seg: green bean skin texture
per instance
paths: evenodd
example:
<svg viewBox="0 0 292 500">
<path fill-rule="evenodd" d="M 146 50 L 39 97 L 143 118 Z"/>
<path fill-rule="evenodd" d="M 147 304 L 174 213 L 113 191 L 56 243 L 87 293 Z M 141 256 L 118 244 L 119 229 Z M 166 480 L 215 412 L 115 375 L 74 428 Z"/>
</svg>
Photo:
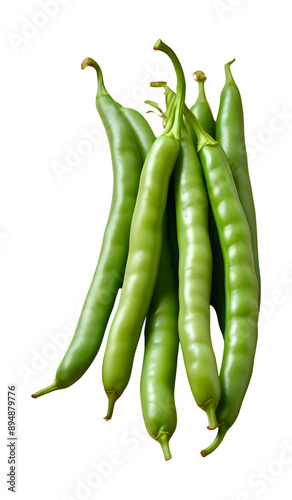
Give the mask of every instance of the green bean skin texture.
<svg viewBox="0 0 292 500">
<path fill-rule="evenodd" d="M 181 149 L 174 170 L 174 178 L 177 230 L 179 250 L 179 337 L 187 373 L 192 392 L 198 406 L 207 412 L 208 420 L 208 428 L 212 429 L 218 426 L 216 418 L 216 411 L 221 395 L 221 389 L 215 355 L 212 346 L 210 334 L 210 297 L 212 277 L 212 255 L 209 235 L 208 220 L 208 203 L 204 185 L 202 169 L 192 141 L 186 129 L 182 127 Z"/>
<path fill-rule="evenodd" d="M 177 328 L 178 308 L 178 301 L 168 241 L 165 228 L 166 222 L 164 221 L 162 251 L 157 280 L 145 324 L 145 349 L 141 379 L 141 400 L 144 422 L 151 437 L 160 443 L 166 460 L 170 459 L 169 440 L 176 428 L 177 418 L 174 397 L 174 389 L 179 341 Z M 143 163 L 155 139 L 154 133 L 148 123 L 142 115 L 136 111 L 128 108 L 120 108 L 130 123 L 140 151 Z"/>
<path fill-rule="evenodd" d="M 121 111 L 126 118 L 130 126 L 135 139 L 140 151 L 142 163 L 143 165 L 148 154 L 150 149 L 154 142 L 156 138 L 150 126 L 145 118 L 137 111 L 129 108 L 121 107 Z"/>
<path fill-rule="evenodd" d="M 224 264 L 217 229 L 211 207 L 209 207 L 209 230 L 211 243 L 213 262 L 213 266 L 212 283 L 210 303 L 215 309 L 222 334 L 224 335 L 225 323 L 225 296 L 224 273 Z M 211 109 L 206 97 L 204 83 L 205 85 L 206 77 L 202 71 L 197 71 L 193 74 L 195 81 L 198 81 L 199 94 L 196 102 L 190 109 L 197 119 L 202 128 L 212 137 L 215 138 L 215 121 Z"/>
<path fill-rule="evenodd" d="M 219 445 L 227 431 L 233 424 L 237 417 L 251 377 L 257 340 L 258 298 L 258 285 L 255 271 L 250 232 L 248 224 L 238 196 L 231 172 L 225 155 L 219 144 L 214 141 L 213 145 L 209 144 L 201 147 L 199 155 L 218 232 L 224 260 L 225 272 L 226 321 L 223 357 L 220 373 L 220 380 L 222 393 L 220 402 L 217 409 L 217 418 L 220 427 L 214 442 L 210 447 L 201 452 L 204 457 Z"/>
<path fill-rule="evenodd" d="M 106 421 L 111 418 L 115 402 L 124 391 L 129 381 L 134 357 L 144 320 L 148 311 L 156 282 L 160 260 L 162 244 L 162 223 L 167 201 L 169 182 L 180 147 L 180 133 L 183 107 L 185 96 L 185 81 L 183 71 L 177 57 L 169 47 L 160 40 L 155 44 L 154 49 L 163 51 L 171 58 L 177 75 L 177 96 L 172 104 L 168 114 L 163 135 L 157 138 L 149 151 L 142 170 L 136 202 L 131 225 L 128 256 L 121 295 L 117 310 L 110 329 L 103 360 L 102 375 L 104 387 L 109 401 Z"/>
<path fill-rule="evenodd" d="M 174 193 L 173 178 L 173 172 L 172 174 L 169 185 L 167 205 L 167 231 L 169 243 L 171 251 L 172 262 L 175 275 L 175 279 L 178 286 L 178 264 L 179 258 L 177 236 L 176 218 L 175 209 Z M 148 100 L 144 102 L 154 107 L 158 111 L 157 115 L 162 118 L 162 123 L 164 127 L 166 118 L 166 112 L 163 112 L 157 103 L 153 101 Z M 195 135 L 193 128 L 192 130 L 192 134 Z M 170 104 L 168 101 L 167 108 Z M 155 112 L 151 110 L 148 112 Z M 156 85 L 156 83 L 153 84 Z"/>
<path fill-rule="evenodd" d="M 184 124 L 192 140 L 195 147 L 197 146 L 197 140 L 196 135 L 193 128 L 190 124 L 188 120 L 187 120 L 185 116 L 184 117 Z"/>
<path fill-rule="evenodd" d="M 160 136 L 154 143 L 147 157 L 141 173 L 140 182 L 130 233 L 129 252 L 119 304 L 109 334 L 103 361 L 102 374 L 104 387 L 109 399 L 109 410 L 106 419 L 111 418 L 114 403 L 123 392 L 127 385 L 131 374 L 133 359 L 145 317 L 149 307 L 157 276 L 162 244 L 162 221 L 166 206 L 169 179 L 179 150 L 179 140 L 166 136 Z"/>
<path fill-rule="evenodd" d="M 157 279 L 145 325 L 145 350 L 141 378 L 141 400 L 143 416 L 146 427 L 151 437 L 160 443 L 166 460 L 170 459 L 169 441 L 176 428 L 177 418 L 174 397 L 174 389 L 179 341 L 177 328 L 178 310 L 178 301 L 174 275 L 166 232 L 166 219 L 163 223 L 163 240 L 161 257 Z M 143 163 L 155 139 L 154 135 L 148 123 L 142 115 L 136 111 L 128 108 L 121 108 L 131 126 L 142 157 Z"/>
<path fill-rule="evenodd" d="M 234 60 L 225 65 L 226 82 L 221 93 L 219 109 L 216 124 L 216 139 L 220 144 L 226 155 L 229 163 L 240 200 L 248 222 L 251 234 L 254 259 L 255 263 L 255 269 L 259 286 L 259 302 L 261 285 L 258 253 L 257 232 L 256 216 L 252 189 L 249 175 L 244 130 L 244 119 L 241 95 L 232 75 L 230 66 Z"/>
<path fill-rule="evenodd" d="M 211 146 L 207 145 L 200 150 L 199 155 L 204 173 L 221 245 L 225 268 L 226 324 L 223 357 L 220 373 L 220 380 L 222 392 L 221 399 L 217 409 L 217 419 L 220 426 L 214 442 L 217 448 L 227 431 L 233 424 L 237 417 L 252 374 L 254 358 L 257 341 L 258 302 L 258 285 L 255 271 L 251 239 L 249 228 L 244 212 L 242 208 L 226 157 L 219 144 Z M 214 449 L 211 444 L 211 449 L 202 451 L 203 457 Z"/>
<path fill-rule="evenodd" d="M 140 391 L 143 416 L 147 430 L 151 437 L 160 443 L 166 460 L 170 459 L 169 440 L 175 431 L 177 423 L 177 416 L 174 398 L 174 391 L 179 340 L 178 335 L 178 303 L 177 290 L 171 257 L 170 249 L 165 228 L 166 220 L 164 220 L 164 227 L 161 257 L 157 279 L 150 307 L 147 316 L 145 326 L 145 348 L 141 378 Z"/>
<path fill-rule="evenodd" d="M 114 179 L 112 201 L 108 220 L 96 269 L 73 338 L 65 355 L 58 368 L 55 381 L 51 386 L 36 393 L 32 397 L 38 397 L 54 390 L 68 387 L 77 381 L 86 371 L 98 353 L 117 293 L 122 282 L 128 253 L 130 228 L 133 213 L 137 195 L 142 164 L 139 150 L 128 122 L 113 99 L 109 95 L 105 89 L 100 68 L 93 60 L 89 59 L 83 61 L 83 67 L 93 65 L 97 71 L 98 83 L 98 90 L 96 100 L 96 106 L 105 128 L 109 142 L 111 154 Z"/>
<path fill-rule="evenodd" d="M 190 109 L 195 116 L 198 120 L 201 126 L 211 137 L 215 138 L 215 121 L 209 104 L 206 97 L 204 84 L 205 85 L 206 78 L 205 74 L 201 71 L 196 71 L 193 75 L 195 80 L 198 84 L 199 92 L 198 97 L 194 105 Z"/>
</svg>

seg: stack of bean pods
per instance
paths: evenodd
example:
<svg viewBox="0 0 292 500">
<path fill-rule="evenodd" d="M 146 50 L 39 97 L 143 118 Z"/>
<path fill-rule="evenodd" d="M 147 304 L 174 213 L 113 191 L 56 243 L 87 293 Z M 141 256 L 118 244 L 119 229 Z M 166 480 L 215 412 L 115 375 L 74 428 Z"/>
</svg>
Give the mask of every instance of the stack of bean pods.
<svg viewBox="0 0 292 500">
<path fill-rule="evenodd" d="M 168 46 L 159 40 L 154 47 L 170 56 L 177 76 L 176 94 L 163 82 L 152 82 L 151 87 L 164 87 L 166 103 L 165 113 L 154 101 L 147 101 L 163 116 L 163 134 L 156 138 L 144 117 L 135 110 L 122 107 L 107 92 L 100 67 L 93 59 L 87 58 L 82 62 L 82 69 L 91 66 L 96 70 L 98 83 L 96 106 L 107 133 L 111 152 L 114 178 L 112 202 L 98 262 L 71 344 L 59 366 L 53 384 L 34 394 L 34 398 L 72 385 L 84 374 L 98 353 L 119 288 L 121 292 L 115 316 L 110 327 L 103 361 L 102 378 L 108 401 L 106 420 L 111 419 L 115 403 L 124 391 L 129 381 L 136 349 L 144 323 L 145 349 L 141 378 L 141 401 L 144 420 L 148 432 L 162 447 L 165 459 L 170 459 L 169 441 L 176 428 L 177 420 L 174 394 L 178 349 L 180 343 L 188 379 L 195 401 L 207 413 L 209 429 L 218 429 L 213 443 L 200 453 L 205 456 L 215 450 L 237 418 L 252 372 L 257 339 L 257 327 L 260 298 L 260 278 L 257 245 L 256 219 L 245 146 L 242 101 L 230 69 L 232 61 L 225 66 L 226 81 L 221 96 L 216 123 L 204 92 L 205 74 L 200 71 L 193 73 L 199 87 L 199 97 L 190 111 L 185 104 L 185 78 L 178 58 Z M 210 335 L 210 304 L 214 307 L 224 339 L 223 357 L 219 375 Z"/>
</svg>

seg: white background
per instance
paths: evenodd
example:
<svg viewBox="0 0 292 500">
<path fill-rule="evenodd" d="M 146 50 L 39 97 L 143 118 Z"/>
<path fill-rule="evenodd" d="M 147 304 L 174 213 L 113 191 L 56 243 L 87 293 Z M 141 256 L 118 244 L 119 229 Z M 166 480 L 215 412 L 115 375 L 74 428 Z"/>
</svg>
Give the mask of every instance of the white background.
<svg viewBox="0 0 292 500">
<path fill-rule="evenodd" d="M 16 0 L 1 7 L 2 58 L 1 97 L 1 194 L 0 198 L 1 334 L 1 498 L 7 498 L 7 429 L 6 393 L 8 384 L 17 384 L 18 413 L 18 496 L 22 499 L 62 500 L 124 498 L 133 499 L 166 498 L 173 500 L 181 497 L 225 500 L 290 499 L 292 474 L 291 333 L 292 263 L 291 258 L 291 132 L 292 128 L 291 65 L 291 19 L 288 1 L 224 0 L 220 1 L 149 1 L 142 3 L 130 0 L 107 2 L 67 0 L 59 2 Z M 149 88 L 150 80 L 165 79 L 175 88 L 175 75 L 168 57 L 151 49 L 158 38 L 170 45 L 181 59 L 187 82 L 187 104 L 192 105 L 198 93 L 192 72 L 201 68 L 207 75 L 206 92 L 215 116 L 224 79 L 224 64 L 234 57 L 233 74 L 241 92 L 245 111 L 246 137 L 250 158 L 250 172 L 257 212 L 262 283 L 262 305 L 258 346 L 253 377 L 238 419 L 218 450 L 204 460 L 199 452 L 215 437 L 206 428 L 206 416 L 193 401 L 180 352 L 176 388 L 178 427 L 170 443 L 173 459 L 165 463 L 160 448 L 146 433 L 142 419 L 139 396 L 139 382 L 143 350 L 141 337 L 129 386 L 117 404 L 112 422 L 102 420 L 108 403 L 100 380 L 104 345 L 87 373 L 74 386 L 36 400 L 30 398 L 31 393 L 51 383 L 69 342 L 96 265 L 111 198 L 112 175 L 109 147 L 95 108 L 96 78 L 93 70 L 81 71 L 80 64 L 85 57 L 94 57 L 102 67 L 106 86 L 115 100 L 146 113 L 145 98 L 163 101 L 162 90 Z M 219 365 L 222 352 L 222 339 L 213 316 L 212 337 Z M 83 139 L 96 128 L 99 140 L 85 152 Z M 161 121 L 154 115 L 147 115 L 156 133 L 161 132 Z M 68 162 L 68 152 L 79 152 L 74 168 Z M 56 162 L 68 168 L 63 175 L 56 176 Z M 53 9 L 46 15 L 44 5 L 49 5 Z"/>
</svg>

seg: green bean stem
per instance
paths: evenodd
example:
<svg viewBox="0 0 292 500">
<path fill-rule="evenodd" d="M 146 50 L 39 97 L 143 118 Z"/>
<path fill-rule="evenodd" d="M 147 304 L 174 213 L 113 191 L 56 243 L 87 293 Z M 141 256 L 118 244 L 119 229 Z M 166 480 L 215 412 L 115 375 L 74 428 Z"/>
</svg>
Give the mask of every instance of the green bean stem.
<svg viewBox="0 0 292 500">
<path fill-rule="evenodd" d="M 206 97 L 205 90 L 205 84 L 206 78 L 205 74 L 201 71 L 196 71 L 193 75 L 195 80 L 198 84 L 199 92 L 198 97 L 194 105 L 190 108 L 191 112 L 195 115 L 199 122 L 201 126 L 211 137 L 215 137 L 215 122 L 210 106 Z"/>
<path fill-rule="evenodd" d="M 172 456 L 169 447 L 169 439 L 170 437 L 168 433 L 164 432 L 163 432 L 156 438 L 160 445 L 161 445 L 164 456 L 164 457 L 166 461 L 172 458 Z"/>
<path fill-rule="evenodd" d="M 185 80 L 182 68 L 180 62 L 177 57 L 173 50 L 168 46 L 161 41 L 163 40 L 158 40 L 154 46 L 154 50 L 159 50 L 167 54 L 170 58 L 173 64 L 176 73 L 177 81 L 177 88 L 176 92 L 178 99 L 175 99 L 176 104 L 174 108 L 175 113 L 175 117 L 172 123 L 171 115 L 166 121 L 164 133 L 166 135 L 172 134 L 176 138 L 180 138 L 181 124 L 182 117 L 183 113 L 183 109 L 185 104 Z M 170 115 L 172 113 L 167 113 Z"/>
</svg>

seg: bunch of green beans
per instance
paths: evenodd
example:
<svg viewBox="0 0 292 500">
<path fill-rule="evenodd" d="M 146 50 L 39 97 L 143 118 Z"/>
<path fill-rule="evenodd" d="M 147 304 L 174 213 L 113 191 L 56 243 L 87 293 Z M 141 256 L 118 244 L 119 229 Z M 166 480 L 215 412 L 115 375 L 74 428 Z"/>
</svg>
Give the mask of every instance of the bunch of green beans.
<svg viewBox="0 0 292 500">
<path fill-rule="evenodd" d="M 144 324 L 145 346 L 141 375 L 140 392 L 143 417 L 150 436 L 160 443 L 166 460 L 171 458 L 169 441 L 176 428 L 177 416 L 174 395 L 179 344 L 181 349 L 191 391 L 198 406 L 206 412 L 209 429 L 218 429 L 212 444 L 200 453 L 203 457 L 215 450 L 237 418 L 252 374 L 257 338 L 257 327 L 260 302 L 260 277 L 255 210 L 245 147 L 243 111 L 240 93 L 231 73 L 231 61 L 225 65 L 226 82 L 221 93 L 219 111 L 215 122 L 204 88 L 206 78 L 202 70 L 193 73 L 200 89 L 197 101 L 189 110 L 185 103 L 185 78 L 179 59 L 170 47 L 159 40 L 153 48 L 168 55 L 176 72 L 177 86 L 175 94 L 164 82 L 152 82 L 151 87 L 164 87 L 166 108 L 164 112 L 155 101 L 147 101 L 163 119 L 163 133 L 156 138 L 147 121 L 138 111 L 126 108 L 116 102 L 106 90 L 100 66 L 91 57 L 82 61 L 82 69 L 90 66 L 96 70 L 98 84 L 96 106 L 105 128 L 110 146 L 114 179 L 111 208 L 96 269 L 72 340 L 57 370 L 54 383 L 33 394 L 33 398 L 70 386 L 81 378 L 98 353 L 120 287 L 121 292 L 115 315 L 108 333 L 102 367 L 102 380 L 108 400 L 106 420 L 111 419 L 116 401 L 121 397 L 129 382 L 137 346 Z M 223 357 L 219 374 L 210 334 L 210 305 L 215 309 L 224 344 Z"/>
</svg>

